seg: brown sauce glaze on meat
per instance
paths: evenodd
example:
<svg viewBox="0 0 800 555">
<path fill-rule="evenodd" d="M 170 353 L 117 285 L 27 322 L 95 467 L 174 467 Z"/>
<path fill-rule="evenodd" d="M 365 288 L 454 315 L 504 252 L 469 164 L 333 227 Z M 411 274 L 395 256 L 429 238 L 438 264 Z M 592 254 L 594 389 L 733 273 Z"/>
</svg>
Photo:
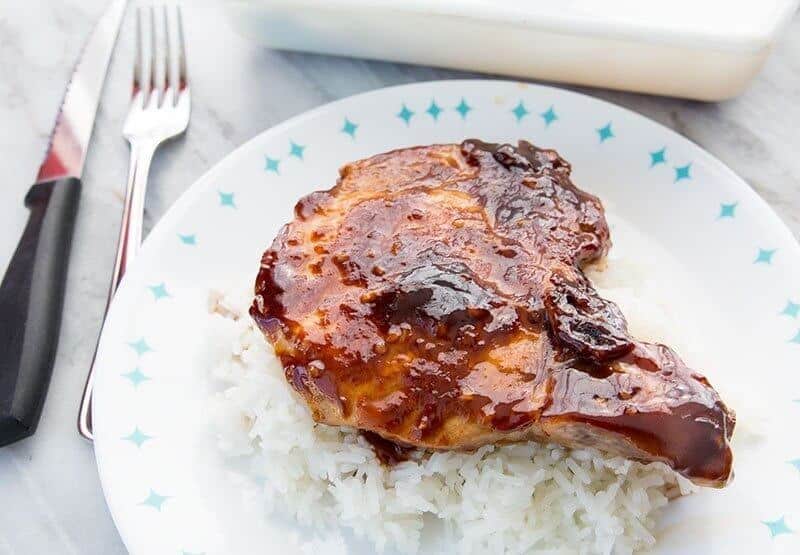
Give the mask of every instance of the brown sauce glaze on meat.
<svg viewBox="0 0 800 555">
<path fill-rule="evenodd" d="M 605 255 L 611 243 L 601 201 L 572 184 L 569 165 L 555 151 L 540 149 L 524 141 L 516 147 L 469 140 L 459 145 L 437 145 L 392 151 L 344 166 L 336 187 L 308 195 L 297 203 L 294 220 L 283 228 L 262 259 L 251 314 L 275 348 L 291 385 L 305 399 L 316 421 L 353 426 L 404 445 L 437 449 L 471 449 L 487 443 L 539 439 L 576 447 L 587 446 L 644 461 L 663 461 L 699 484 L 722 486 L 731 478 L 732 458 L 729 442 L 736 419 L 704 377 L 689 368 L 666 346 L 639 342 L 629 335 L 625 319 L 616 304 L 599 297 L 580 267 Z"/>
</svg>

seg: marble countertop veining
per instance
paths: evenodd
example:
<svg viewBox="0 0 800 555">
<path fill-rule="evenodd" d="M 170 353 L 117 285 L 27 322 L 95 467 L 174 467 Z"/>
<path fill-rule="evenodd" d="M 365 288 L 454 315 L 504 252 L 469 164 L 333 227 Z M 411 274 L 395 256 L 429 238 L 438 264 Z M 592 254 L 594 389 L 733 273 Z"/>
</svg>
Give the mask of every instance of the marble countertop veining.
<svg viewBox="0 0 800 555">
<path fill-rule="evenodd" d="M 37 553 L 112 554 L 125 552 L 104 502 L 90 445 L 79 438 L 75 428 L 77 405 L 100 326 L 121 213 L 129 150 L 120 132 L 127 105 L 132 55 L 133 18 L 128 13 L 109 73 L 86 166 L 84 189 L 73 246 L 61 339 L 49 396 L 37 435 L 0 451 L 0 553 L 28 554 Z M 212 2 L 183 2 L 193 96 L 193 113 L 188 134 L 160 149 L 151 173 L 146 220 L 148 229 L 192 182 L 228 153 L 264 129 L 324 102 L 384 86 L 419 81 L 473 76 L 463 72 L 332 57 L 270 51 L 246 42 L 229 27 Z M 741 175 L 776 211 L 796 236 L 800 236 L 800 46 L 800 15 L 793 20 L 761 74 L 744 94 L 734 100 L 713 104 L 601 90 L 584 90 L 589 94 L 623 105 L 665 124 L 709 150 Z M 6 177 L 0 188 L 0 271 L 4 269 L 27 217 L 21 201 L 38 167 L 67 78 L 83 43 L 107 0 L 0 1 L 0 158 Z"/>
</svg>

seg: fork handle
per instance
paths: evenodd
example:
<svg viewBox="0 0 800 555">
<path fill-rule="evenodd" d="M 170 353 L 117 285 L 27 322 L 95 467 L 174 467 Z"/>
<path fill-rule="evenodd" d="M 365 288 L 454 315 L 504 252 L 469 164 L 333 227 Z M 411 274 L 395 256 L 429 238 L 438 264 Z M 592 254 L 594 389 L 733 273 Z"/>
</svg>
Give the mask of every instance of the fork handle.
<svg viewBox="0 0 800 555">
<path fill-rule="evenodd" d="M 150 141 L 132 141 L 128 179 L 125 195 L 125 199 L 114 267 L 109 289 L 103 324 L 114 295 L 125 273 L 138 252 L 142 240 L 145 198 L 149 171 L 153 156 L 158 144 Z M 81 401 L 78 418 L 78 430 L 81 436 L 89 440 L 93 440 L 93 429 L 91 409 L 95 365 L 99 341 L 95 349 Z"/>
</svg>

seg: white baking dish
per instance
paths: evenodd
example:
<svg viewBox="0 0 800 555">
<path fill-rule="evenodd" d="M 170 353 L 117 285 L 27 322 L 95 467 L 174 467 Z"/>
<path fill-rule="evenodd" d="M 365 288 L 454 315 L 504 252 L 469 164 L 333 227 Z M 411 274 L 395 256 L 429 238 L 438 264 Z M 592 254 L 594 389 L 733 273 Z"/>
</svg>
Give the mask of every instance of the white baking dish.
<svg viewBox="0 0 800 555">
<path fill-rule="evenodd" d="M 565 0 L 558 2 L 524 0 L 227 0 L 226 5 L 237 29 L 271 47 L 414 63 L 708 100 L 726 99 L 740 93 L 763 65 L 781 31 L 793 15 L 800 0 L 675 0 L 655 2 L 647 0 Z"/>
</svg>

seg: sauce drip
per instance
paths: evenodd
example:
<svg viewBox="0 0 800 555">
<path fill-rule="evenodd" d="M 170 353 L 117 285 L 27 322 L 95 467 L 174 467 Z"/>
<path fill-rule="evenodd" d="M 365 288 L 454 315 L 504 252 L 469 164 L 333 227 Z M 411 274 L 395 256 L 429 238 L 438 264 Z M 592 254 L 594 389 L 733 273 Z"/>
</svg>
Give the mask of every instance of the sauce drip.
<svg viewBox="0 0 800 555">
<path fill-rule="evenodd" d="M 376 433 L 362 430 L 361 435 L 372 447 L 377 457 L 384 465 L 390 466 L 409 459 L 409 453 L 414 449 L 409 447 L 405 447 L 385 439 Z"/>
</svg>

